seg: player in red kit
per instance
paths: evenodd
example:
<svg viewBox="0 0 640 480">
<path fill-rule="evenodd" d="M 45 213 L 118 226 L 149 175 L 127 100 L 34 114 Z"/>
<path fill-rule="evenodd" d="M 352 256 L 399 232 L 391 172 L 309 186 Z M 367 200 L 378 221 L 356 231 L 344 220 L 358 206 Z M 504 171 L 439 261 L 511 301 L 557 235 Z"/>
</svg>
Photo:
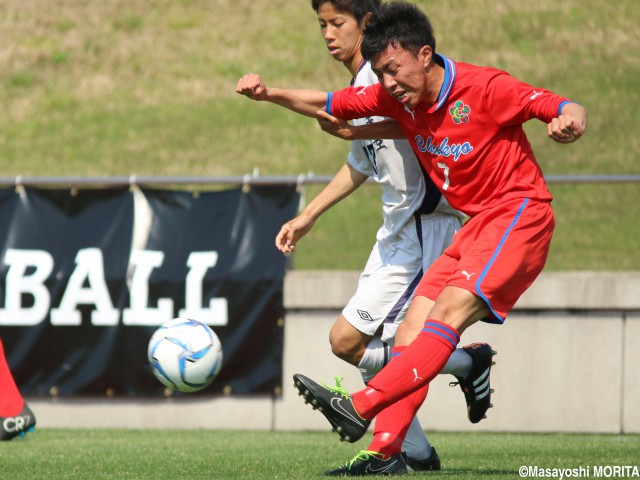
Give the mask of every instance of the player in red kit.
<svg viewBox="0 0 640 480">
<path fill-rule="evenodd" d="M 10 440 L 20 435 L 24 435 L 29 431 L 33 431 L 36 423 L 35 417 L 33 413 L 25 402 L 18 389 L 9 368 L 4 352 L 2 341 L 0 340 L 0 441 Z"/>
<path fill-rule="evenodd" d="M 581 105 L 541 88 L 530 86 L 499 70 L 459 63 L 436 53 L 434 36 L 429 19 L 415 6 L 399 0 L 385 4 L 367 26 L 362 45 L 363 57 L 369 61 L 381 84 L 357 88 L 352 87 L 329 95 L 302 89 L 298 101 L 320 107 L 325 104 L 328 113 L 347 119 L 378 115 L 391 117 L 399 124 L 425 170 L 451 205 L 471 217 L 423 277 L 403 324 L 398 328 L 392 361 L 373 378 L 366 388 L 351 395 L 342 389 L 322 386 L 302 375 L 294 375 L 295 385 L 308 402 L 319 409 L 345 441 L 356 441 L 364 435 L 372 419 L 377 416 L 373 440 L 368 449 L 345 466 L 342 475 L 401 474 L 408 470 L 399 449 L 410 421 L 427 396 L 429 384 L 453 352 L 465 330 L 480 320 L 501 324 L 521 294 L 529 287 L 544 267 L 554 227 L 554 218 L 550 203 L 552 198 L 523 129 L 523 123 L 534 118 L 546 123 L 548 136 L 558 143 L 572 143 L 581 137 L 587 128 L 587 112 Z"/>
</svg>

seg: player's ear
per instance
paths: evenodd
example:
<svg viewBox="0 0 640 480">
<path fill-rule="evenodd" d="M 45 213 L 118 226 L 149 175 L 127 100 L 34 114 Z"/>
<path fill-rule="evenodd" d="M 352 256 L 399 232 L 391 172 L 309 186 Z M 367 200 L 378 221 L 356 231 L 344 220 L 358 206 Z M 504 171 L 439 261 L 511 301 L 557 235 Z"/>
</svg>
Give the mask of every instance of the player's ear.
<svg viewBox="0 0 640 480">
<path fill-rule="evenodd" d="M 425 69 L 429 67 L 432 62 L 433 58 L 433 52 L 432 48 L 428 45 L 423 45 L 418 52 L 418 59 L 422 62 Z"/>
<path fill-rule="evenodd" d="M 373 14 L 372 12 L 367 12 L 360 22 L 360 30 L 363 31 L 366 27 Z"/>
</svg>

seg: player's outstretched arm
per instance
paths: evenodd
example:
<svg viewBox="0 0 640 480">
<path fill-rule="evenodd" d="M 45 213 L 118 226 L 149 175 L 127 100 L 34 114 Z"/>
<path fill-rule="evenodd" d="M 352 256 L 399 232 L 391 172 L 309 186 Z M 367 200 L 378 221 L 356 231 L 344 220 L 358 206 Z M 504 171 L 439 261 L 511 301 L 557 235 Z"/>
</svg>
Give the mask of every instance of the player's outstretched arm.
<svg viewBox="0 0 640 480">
<path fill-rule="evenodd" d="M 283 106 L 296 112 L 311 117 L 315 117 L 317 111 L 325 106 L 327 99 L 327 93 L 318 90 L 296 89 L 283 89 L 267 87 L 260 75 L 253 73 L 249 73 L 240 78 L 235 89 L 236 93 L 240 94 L 257 101 L 268 101 Z"/>
<path fill-rule="evenodd" d="M 320 216 L 334 205 L 354 191 L 365 182 L 368 177 L 354 169 L 351 165 L 345 164 L 327 185 L 305 208 L 298 216 L 283 225 L 276 237 L 275 242 L 276 248 L 284 253 L 289 253 L 294 251 L 298 241 L 311 230 L 315 222 Z"/>
<path fill-rule="evenodd" d="M 572 143 L 579 139 L 586 131 L 588 123 L 588 116 L 587 111 L 582 105 L 575 103 L 567 103 L 561 110 L 560 115 L 547 124 L 547 131 L 550 138 L 559 143 Z"/>
<path fill-rule="evenodd" d="M 354 126 L 345 121 L 329 114 L 323 110 L 317 111 L 317 120 L 322 130 L 332 135 L 345 140 L 364 140 L 387 139 L 402 139 L 407 138 L 398 123 L 391 119 L 364 125 Z"/>
</svg>

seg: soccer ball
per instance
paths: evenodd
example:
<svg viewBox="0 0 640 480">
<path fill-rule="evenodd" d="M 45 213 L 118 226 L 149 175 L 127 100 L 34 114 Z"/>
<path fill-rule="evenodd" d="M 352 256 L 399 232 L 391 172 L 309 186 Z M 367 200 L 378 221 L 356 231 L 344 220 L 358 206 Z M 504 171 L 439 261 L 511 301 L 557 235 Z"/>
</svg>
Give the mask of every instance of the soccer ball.
<svg viewBox="0 0 640 480">
<path fill-rule="evenodd" d="M 212 329 L 203 323 L 192 319 L 176 318 L 160 326 L 151 337 L 148 347 L 148 359 L 153 373 L 160 382 L 171 389 L 183 392 L 193 392 L 201 390 L 210 384 L 219 372 L 222 365 L 223 357 L 222 347 L 219 339 Z"/>
</svg>

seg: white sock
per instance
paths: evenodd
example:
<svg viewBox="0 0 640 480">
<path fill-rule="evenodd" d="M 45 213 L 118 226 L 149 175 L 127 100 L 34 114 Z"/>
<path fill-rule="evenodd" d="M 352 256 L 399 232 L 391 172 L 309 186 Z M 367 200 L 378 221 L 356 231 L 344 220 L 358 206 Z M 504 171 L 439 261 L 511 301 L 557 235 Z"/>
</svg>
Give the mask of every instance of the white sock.
<svg viewBox="0 0 640 480">
<path fill-rule="evenodd" d="M 432 452 L 432 447 L 429 442 L 424 431 L 421 426 L 417 417 L 414 417 L 407 432 L 402 446 L 402 450 L 407 453 L 407 456 L 416 460 L 425 460 L 431 456 Z"/>
<path fill-rule="evenodd" d="M 358 366 L 364 383 L 366 384 L 387 364 L 390 359 L 392 345 L 386 342 L 383 342 L 379 336 L 373 337 L 367 346 L 364 354 Z"/>
<path fill-rule="evenodd" d="M 443 374 L 449 374 L 464 378 L 470 373 L 473 361 L 471 356 L 461 348 L 457 348 L 452 354 L 440 373 Z"/>
</svg>

